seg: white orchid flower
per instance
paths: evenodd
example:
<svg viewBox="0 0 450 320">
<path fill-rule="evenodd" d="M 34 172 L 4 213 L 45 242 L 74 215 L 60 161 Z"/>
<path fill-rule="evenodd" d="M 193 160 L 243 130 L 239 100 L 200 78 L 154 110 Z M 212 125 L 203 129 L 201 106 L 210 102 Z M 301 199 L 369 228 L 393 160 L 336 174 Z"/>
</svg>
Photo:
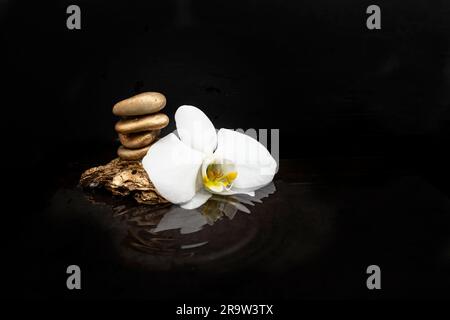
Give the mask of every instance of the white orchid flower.
<svg viewBox="0 0 450 320">
<path fill-rule="evenodd" d="M 176 133 L 170 133 L 153 144 L 142 161 L 143 166 L 159 194 L 172 203 L 177 204 L 186 209 L 194 209 L 204 204 L 213 194 L 228 195 L 243 193 L 253 195 L 255 191 L 271 182 L 277 170 L 277 164 L 275 160 L 264 146 L 256 140 L 249 136 L 229 129 L 221 129 L 217 132 L 209 118 L 199 109 L 193 106 L 184 105 L 178 108 L 175 114 L 175 120 L 177 129 Z"/>
</svg>

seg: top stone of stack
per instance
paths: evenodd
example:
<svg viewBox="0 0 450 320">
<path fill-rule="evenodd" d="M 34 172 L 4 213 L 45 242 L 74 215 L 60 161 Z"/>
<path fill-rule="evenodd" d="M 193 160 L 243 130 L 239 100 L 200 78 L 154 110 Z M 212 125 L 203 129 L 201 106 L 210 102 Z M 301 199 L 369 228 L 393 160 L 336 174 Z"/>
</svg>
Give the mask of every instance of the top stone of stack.
<svg viewBox="0 0 450 320">
<path fill-rule="evenodd" d="M 165 96 L 160 93 L 156 92 L 145 92 L 121 101 L 115 104 L 113 108 L 113 114 L 117 116 L 137 116 L 155 113 L 159 111 L 164 108 L 166 104 L 166 100 Z"/>
</svg>

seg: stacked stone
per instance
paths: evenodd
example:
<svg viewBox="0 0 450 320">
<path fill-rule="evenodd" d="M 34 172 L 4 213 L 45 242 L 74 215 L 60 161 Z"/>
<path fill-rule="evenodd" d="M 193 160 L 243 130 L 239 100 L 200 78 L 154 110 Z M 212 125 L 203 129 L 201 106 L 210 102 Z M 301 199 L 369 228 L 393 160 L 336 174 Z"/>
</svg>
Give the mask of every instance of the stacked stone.
<svg viewBox="0 0 450 320">
<path fill-rule="evenodd" d="M 117 154 L 123 160 L 141 160 L 146 154 L 152 143 L 156 141 L 161 129 L 167 126 L 169 122 L 168 116 L 160 112 L 166 105 L 166 97 L 160 93 L 154 92 L 145 92 L 121 101 L 114 105 L 113 110 L 113 114 L 123 118 L 115 124 L 115 129 L 118 134 L 121 145 L 118 149 Z"/>
</svg>

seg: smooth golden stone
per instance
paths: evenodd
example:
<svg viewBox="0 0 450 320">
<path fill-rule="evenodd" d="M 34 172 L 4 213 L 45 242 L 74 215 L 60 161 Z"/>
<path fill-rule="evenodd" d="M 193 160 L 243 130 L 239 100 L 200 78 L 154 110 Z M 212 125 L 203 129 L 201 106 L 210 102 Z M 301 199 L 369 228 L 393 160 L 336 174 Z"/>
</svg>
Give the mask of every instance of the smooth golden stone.
<svg viewBox="0 0 450 320">
<path fill-rule="evenodd" d="M 165 107 L 166 103 L 166 99 L 164 95 L 160 93 L 156 92 L 145 92 L 116 103 L 113 108 L 113 114 L 120 116 L 136 116 L 150 114 L 155 113 L 161 110 Z"/>
<path fill-rule="evenodd" d="M 131 149 L 136 149 L 144 147 L 149 145 L 153 143 L 157 138 L 159 136 L 160 130 L 155 130 L 151 131 L 143 132 L 128 134 L 123 134 L 119 133 L 118 135 L 121 143 L 124 147 Z"/>
<path fill-rule="evenodd" d="M 140 132 L 144 131 L 157 130 L 161 129 L 167 126 L 169 122 L 168 116 L 162 113 L 157 113 L 159 114 L 154 114 L 140 117 L 127 119 L 123 119 L 116 123 L 115 130 L 119 133 L 126 134 Z"/>
<path fill-rule="evenodd" d="M 151 146 L 147 146 L 143 148 L 137 149 L 129 149 L 122 146 L 120 146 L 117 151 L 118 156 L 123 160 L 141 160 L 147 153 L 150 147 Z"/>
</svg>

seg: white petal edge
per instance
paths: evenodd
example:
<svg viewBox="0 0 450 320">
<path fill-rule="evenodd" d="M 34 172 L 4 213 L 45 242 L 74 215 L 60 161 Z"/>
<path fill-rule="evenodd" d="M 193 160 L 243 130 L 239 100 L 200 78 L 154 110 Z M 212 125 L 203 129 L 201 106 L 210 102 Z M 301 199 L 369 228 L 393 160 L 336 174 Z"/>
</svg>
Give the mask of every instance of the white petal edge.
<svg viewBox="0 0 450 320">
<path fill-rule="evenodd" d="M 203 189 L 200 189 L 191 200 L 185 203 L 180 204 L 180 205 L 183 209 L 192 210 L 197 208 L 203 205 L 204 204 L 211 198 L 212 194 Z"/>
<path fill-rule="evenodd" d="M 196 107 L 187 105 L 183 105 L 178 108 L 175 114 L 175 119 L 178 135 L 183 143 L 198 151 L 208 154 L 212 154 L 217 145 L 217 136 L 215 127 L 207 116 L 201 110 Z"/>
<path fill-rule="evenodd" d="M 143 166 L 159 194 L 169 201 L 176 204 L 187 202 L 195 196 L 197 189 L 197 181 L 203 158 L 203 154 L 187 146 L 183 143 L 172 133 L 171 133 L 153 144 L 142 161 Z"/>
<path fill-rule="evenodd" d="M 244 134 L 228 129 L 220 129 L 218 133 L 218 145 L 214 155 L 230 160 L 235 164 L 238 175 L 233 184 L 233 189 L 245 189 L 249 191 L 254 191 L 266 185 L 272 181 L 277 169 L 277 164 L 275 160 L 266 148 L 259 142 L 253 138 Z"/>
</svg>

